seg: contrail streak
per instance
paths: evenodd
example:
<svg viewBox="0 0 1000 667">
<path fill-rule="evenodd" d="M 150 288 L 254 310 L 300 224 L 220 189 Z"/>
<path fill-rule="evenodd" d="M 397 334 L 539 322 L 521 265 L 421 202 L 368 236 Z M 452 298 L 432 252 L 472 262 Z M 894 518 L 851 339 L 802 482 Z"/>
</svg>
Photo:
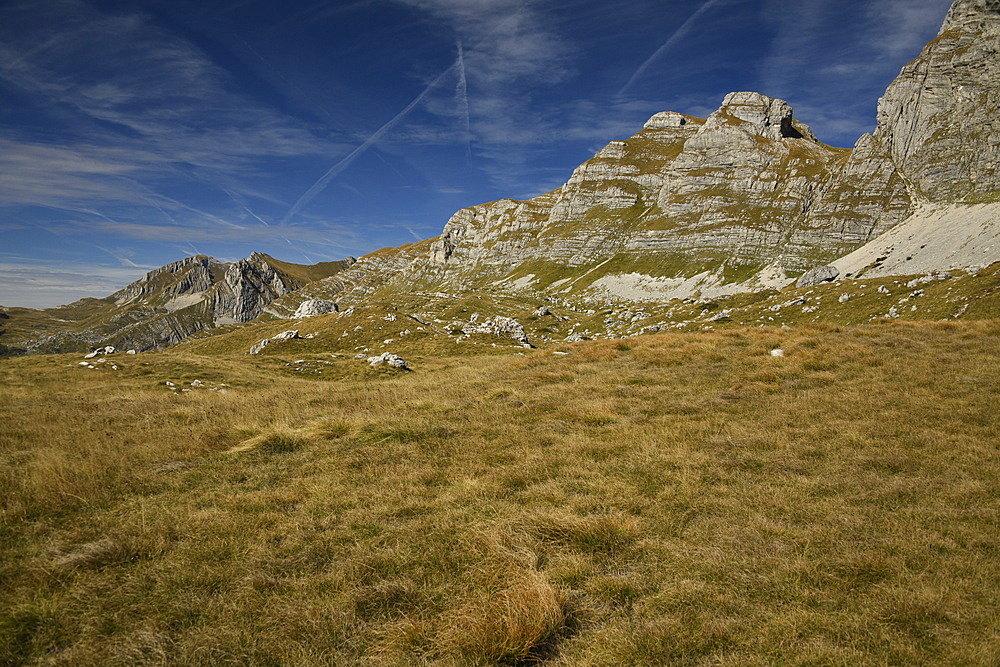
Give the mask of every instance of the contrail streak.
<svg viewBox="0 0 1000 667">
<path fill-rule="evenodd" d="M 458 81 L 456 85 L 456 102 L 463 115 L 464 121 L 465 138 L 467 146 L 466 156 L 470 159 L 472 155 L 471 142 L 471 125 L 467 78 L 465 69 L 463 45 L 460 39 L 457 43 L 458 58 L 457 62 L 458 66 Z"/>
<path fill-rule="evenodd" d="M 413 110 L 416 106 L 420 104 L 436 85 L 458 67 L 459 60 L 453 64 L 432 81 L 429 85 L 400 112 L 377 130 L 367 139 L 350 153 L 334 165 L 311 187 L 300 197 L 282 219 L 281 224 L 285 224 L 326 187 L 330 181 L 344 170 L 356 159 Z"/>
<path fill-rule="evenodd" d="M 640 65 L 625 85 L 617 92 L 617 97 L 621 97 L 647 69 L 653 61 L 657 59 L 690 31 L 691 26 L 697 21 L 700 16 L 720 2 L 720 0 L 708 0 L 691 15 L 658 49 L 645 61 Z"/>
</svg>

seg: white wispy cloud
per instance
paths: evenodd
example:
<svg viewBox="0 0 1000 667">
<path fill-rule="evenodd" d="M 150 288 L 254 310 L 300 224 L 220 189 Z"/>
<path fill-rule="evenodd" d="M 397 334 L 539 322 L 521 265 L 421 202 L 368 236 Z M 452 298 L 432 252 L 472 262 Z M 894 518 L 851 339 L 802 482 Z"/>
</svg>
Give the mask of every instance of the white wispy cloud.
<svg viewBox="0 0 1000 667">
<path fill-rule="evenodd" d="M 698 20 L 706 13 L 719 4 L 721 0 L 707 0 L 696 9 L 685 22 L 674 31 L 635 71 L 618 92 L 619 97 L 625 94 L 640 77 L 644 74 L 651 64 L 659 59 L 686 36 Z"/>
<path fill-rule="evenodd" d="M 404 108 L 365 139 L 362 143 L 331 167 L 299 198 L 282 219 L 282 223 L 286 223 L 323 190 L 327 187 L 334 178 L 350 166 L 353 162 L 412 112 L 435 88 L 442 80 L 458 69 L 461 59 L 461 53 L 456 62 L 433 80 L 408 104 Z"/>
<path fill-rule="evenodd" d="M 542 111 L 536 103 L 536 93 L 567 79 L 574 72 L 571 61 L 576 48 L 553 27 L 543 5 L 522 0 L 396 0 L 401 3 L 421 9 L 461 46 L 452 95 L 445 91 L 426 100 L 426 109 L 452 124 L 415 124 L 400 128 L 391 135 L 394 141 L 411 144 L 455 144 L 457 138 L 474 148 L 473 164 L 490 176 L 498 187 L 514 187 L 508 165 L 515 162 L 522 167 L 517 186 L 533 176 L 527 171 L 528 152 L 553 140 L 559 123 L 559 117 Z"/>
<path fill-rule="evenodd" d="M 243 230 L 245 224 L 267 227 L 267 220 L 255 210 L 254 201 L 288 206 L 261 185 L 272 161 L 310 157 L 340 151 L 344 146 L 292 116 L 263 105 L 241 93 L 229 74 L 193 43 L 156 24 L 139 11 L 106 13 L 78 0 L 33 0 L 0 6 L 0 89 L 5 87 L 30 100 L 51 118 L 52 133 L 7 132 L 0 142 L 0 206 L 48 207 L 86 216 L 164 220 L 176 223 Z M 169 191 L 164 184 L 214 188 L 226 196 L 210 211 Z"/>
<path fill-rule="evenodd" d="M 140 277 L 149 270 L 156 267 L 130 266 L 119 266 L 96 263 L 21 261 L 0 260 L 0 305 L 14 307 L 47 308 L 69 303 L 85 297 L 102 298 L 107 296 Z"/>
</svg>

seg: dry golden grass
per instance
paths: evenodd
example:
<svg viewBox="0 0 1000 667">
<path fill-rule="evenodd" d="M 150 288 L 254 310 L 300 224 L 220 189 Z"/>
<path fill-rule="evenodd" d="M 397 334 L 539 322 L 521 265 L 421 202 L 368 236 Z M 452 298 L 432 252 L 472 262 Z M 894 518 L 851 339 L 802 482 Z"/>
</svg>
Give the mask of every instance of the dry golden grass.
<svg viewBox="0 0 1000 667">
<path fill-rule="evenodd" d="M 121 371 L 82 369 L 73 357 L 34 357 L 0 361 L 0 503 L 0 663 L 76 664 L 649 664 L 998 664 L 998 547 L 1000 323 L 984 322 L 714 331 L 568 345 L 569 357 L 546 353 L 423 360 L 412 373 L 375 372 L 354 360 L 340 360 L 322 377 L 285 373 L 280 359 L 202 357 L 176 352 L 121 359 Z M 171 391 L 165 380 L 185 387 L 195 378 L 230 391 Z"/>
</svg>

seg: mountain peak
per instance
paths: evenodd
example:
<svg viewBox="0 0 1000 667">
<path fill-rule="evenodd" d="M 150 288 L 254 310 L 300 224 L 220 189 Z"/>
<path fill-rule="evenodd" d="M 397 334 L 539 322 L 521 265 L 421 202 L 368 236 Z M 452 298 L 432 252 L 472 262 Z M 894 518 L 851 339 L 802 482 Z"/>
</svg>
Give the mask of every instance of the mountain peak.
<svg viewBox="0 0 1000 667">
<path fill-rule="evenodd" d="M 942 26 L 942 31 L 955 28 L 961 25 L 987 20 L 995 20 L 1000 18 L 1000 0 L 956 0 L 949 11 Z"/>
<path fill-rule="evenodd" d="M 777 140 L 789 138 L 804 138 L 815 139 L 808 127 L 793 120 L 793 109 L 785 100 L 770 97 L 754 91 L 737 91 L 726 95 L 720 108 L 713 113 L 705 127 L 705 131 L 722 126 L 740 126 L 754 134 Z"/>
</svg>

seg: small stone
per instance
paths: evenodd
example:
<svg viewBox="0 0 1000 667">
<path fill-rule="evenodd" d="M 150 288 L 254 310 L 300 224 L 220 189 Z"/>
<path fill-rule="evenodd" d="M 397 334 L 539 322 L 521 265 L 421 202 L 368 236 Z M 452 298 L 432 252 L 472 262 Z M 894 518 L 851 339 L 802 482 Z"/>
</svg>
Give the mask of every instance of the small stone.
<svg viewBox="0 0 1000 667">
<path fill-rule="evenodd" d="M 192 387 L 201 387 L 205 386 L 203 382 L 201 380 L 197 379 L 190 383 Z"/>
<path fill-rule="evenodd" d="M 844 293 L 843 295 L 842 293 L 838 299 L 839 303 L 844 303 L 850 300 L 851 297 L 850 294 Z"/>
<path fill-rule="evenodd" d="M 775 348 L 777 349 L 772 349 L 770 352 L 770 356 L 775 357 L 783 357 L 784 355 L 784 350 L 779 348 Z"/>
</svg>

